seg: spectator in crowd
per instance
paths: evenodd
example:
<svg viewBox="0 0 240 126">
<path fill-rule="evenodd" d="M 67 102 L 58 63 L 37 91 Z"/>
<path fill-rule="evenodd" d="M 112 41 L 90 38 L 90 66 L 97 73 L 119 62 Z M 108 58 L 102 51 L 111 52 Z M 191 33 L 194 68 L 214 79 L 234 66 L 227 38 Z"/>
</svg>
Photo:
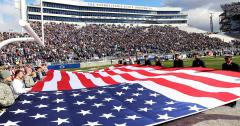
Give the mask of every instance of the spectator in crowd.
<svg viewBox="0 0 240 126">
<path fill-rule="evenodd" d="M 42 70 L 42 75 L 45 76 L 46 76 L 46 74 L 48 71 L 47 65 L 46 64 L 42 64 L 41 66 Z"/>
<path fill-rule="evenodd" d="M 37 67 L 35 68 L 36 70 L 36 79 L 34 80 L 38 81 L 42 80 L 43 76 L 42 72 L 42 68 L 41 67 Z"/>
<path fill-rule="evenodd" d="M 24 81 L 25 85 L 26 88 L 30 88 L 34 86 L 34 82 L 35 83 L 33 78 L 32 75 L 33 73 L 32 68 L 26 67 L 25 69 L 25 73 L 26 73 L 24 77 Z"/>
<path fill-rule="evenodd" d="M 10 71 L 6 70 L 4 70 L 0 72 L 0 108 L 4 107 L 8 107 L 12 105 L 15 101 L 14 95 L 10 86 L 10 85 L 12 81 L 12 79 Z"/>
<path fill-rule="evenodd" d="M 200 54 L 199 53 L 195 53 L 194 56 L 195 59 L 192 64 L 192 67 L 205 67 L 205 65 L 204 60 L 203 62 L 200 58 Z"/>
<path fill-rule="evenodd" d="M 14 76 L 15 76 L 11 86 L 12 86 L 12 87 L 14 94 L 15 98 L 18 98 L 19 95 L 26 93 L 29 91 L 30 91 L 30 89 L 26 89 L 25 86 L 24 81 L 23 83 L 24 72 L 22 70 L 18 70 L 16 71 Z"/>
<path fill-rule="evenodd" d="M 175 59 L 173 65 L 174 68 L 179 67 L 184 67 L 183 61 L 180 57 L 180 54 L 176 53 L 178 54 L 175 54 Z"/>
</svg>

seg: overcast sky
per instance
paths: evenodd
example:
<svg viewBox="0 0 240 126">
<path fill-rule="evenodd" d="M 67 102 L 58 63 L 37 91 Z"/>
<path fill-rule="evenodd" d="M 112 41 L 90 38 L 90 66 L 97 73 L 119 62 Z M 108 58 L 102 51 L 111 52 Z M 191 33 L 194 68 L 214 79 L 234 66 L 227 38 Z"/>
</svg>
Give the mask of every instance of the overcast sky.
<svg viewBox="0 0 240 126">
<path fill-rule="evenodd" d="M 222 12 L 220 5 L 222 4 L 240 1 L 240 0 L 85 0 L 83 1 L 90 2 L 100 2 L 107 3 L 128 4 L 132 5 L 151 6 L 158 6 L 156 7 L 166 6 L 179 7 L 183 8 L 184 12 L 188 14 L 189 16 L 189 25 L 202 29 L 210 31 L 209 21 L 210 23 L 209 13 L 213 12 L 214 14 L 214 29 L 215 31 L 219 31 L 219 16 Z M 14 31 L 18 30 L 19 31 L 21 29 L 18 24 L 19 14 L 18 10 L 15 7 L 14 0 L 0 0 L 0 31 Z M 27 0 L 28 3 L 33 3 L 37 2 L 37 0 Z M 83 0 L 78 0 L 81 1 Z"/>
</svg>

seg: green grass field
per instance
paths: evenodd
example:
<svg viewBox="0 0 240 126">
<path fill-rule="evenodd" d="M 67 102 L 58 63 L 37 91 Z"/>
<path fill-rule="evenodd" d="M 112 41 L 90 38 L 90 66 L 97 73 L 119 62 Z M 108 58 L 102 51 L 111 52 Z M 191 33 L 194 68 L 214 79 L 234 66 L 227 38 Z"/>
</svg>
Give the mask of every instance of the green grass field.
<svg viewBox="0 0 240 126">
<path fill-rule="evenodd" d="M 211 68 L 218 69 L 222 69 L 222 65 L 225 61 L 224 62 L 224 57 L 215 57 L 217 58 L 211 57 L 203 57 L 205 58 L 201 58 L 205 63 L 206 67 Z M 189 60 L 184 60 L 184 65 L 185 67 L 189 67 L 192 66 L 193 59 L 187 59 Z M 166 67 L 172 67 L 173 65 L 172 61 L 166 61 L 162 63 L 164 64 L 163 65 Z M 240 56 L 237 56 L 233 58 L 233 61 L 238 64 L 240 63 Z"/>
<path fill-rule="evenodd" d="M 202 57 L 204 58 L 200 58 L 205 62 L 206 67 L 211 68 L 217 69 L 221 69 L 222 65 L 225 61 L 224 62 L 224 57 L 215 57 L 217 58 L 211 57 Z M 73 69 L 64 69 L 67 71 L 74 71 L 85 72 L 95 70 L 103 69 L 112 65 L 107 65 L 105 66 L 91 67 L 87 68 Z M 188 60 L 184 60 L 184 65 L 185 67 L 189 67 L 193 65 L 192 64 L 193 59 L 186 59 Z M 173 65 L 173 61 L 164 61 L 163 63 L 164 67 L 172 67 Z M 234 62 L 238 64 L 240 63 L 240 56 L 235 56 L 233 59 Z"/>
</svg>

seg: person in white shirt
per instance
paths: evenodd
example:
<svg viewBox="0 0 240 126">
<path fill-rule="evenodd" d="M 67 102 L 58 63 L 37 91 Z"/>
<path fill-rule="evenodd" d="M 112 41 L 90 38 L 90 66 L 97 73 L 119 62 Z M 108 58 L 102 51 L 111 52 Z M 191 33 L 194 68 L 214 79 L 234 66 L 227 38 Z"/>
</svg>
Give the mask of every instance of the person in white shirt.
<svg viewBox="0 0 240 126">
<path fill-rule="evenodd" d="M 15 73 L 14 79 L 11 86 L 12 86 L 12 88 L 16 99 L 19 95 L 29 92 L 27 91 L 30 91 L 30 89 L 26 89 L 25 86 L 25 84 L 23 82 L 24 72 L 21 70 L 17 70 Z"/>
</svg>

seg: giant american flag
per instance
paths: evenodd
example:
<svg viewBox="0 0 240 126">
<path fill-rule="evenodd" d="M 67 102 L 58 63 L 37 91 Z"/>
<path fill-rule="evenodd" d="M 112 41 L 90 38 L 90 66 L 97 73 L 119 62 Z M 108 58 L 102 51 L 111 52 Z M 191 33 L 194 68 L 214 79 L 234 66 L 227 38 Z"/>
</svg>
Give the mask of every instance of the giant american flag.
<svg viewBox="0 0 240 126">
<path fill-rule="evenodd" d="M 215 70 L 206 68 L 163 69 L 159 67 L 155 67 L 132 65 L 130 66 L 118 66 L 110 67 L 106 69 L 92 72 L 81 72 L 49 71 L 43 81 L 39 81 L 33 88 L 31 93 L 21 95 L 19 100 L 0 117 L 0 126 L 10 126 L 14 125 L 19 126 L 55 126 L 55 125 L 70 126 L 135 126 L 156 125 L 188 116 L 238 100 L 240 97 L 240 73 L 235 72 Z"/>
</svg>

